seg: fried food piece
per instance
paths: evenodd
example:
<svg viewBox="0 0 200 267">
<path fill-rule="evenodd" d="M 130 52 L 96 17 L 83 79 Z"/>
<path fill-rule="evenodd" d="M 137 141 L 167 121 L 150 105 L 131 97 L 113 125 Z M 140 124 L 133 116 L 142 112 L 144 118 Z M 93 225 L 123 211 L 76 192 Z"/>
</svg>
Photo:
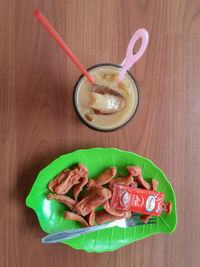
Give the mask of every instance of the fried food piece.
<svg viewBox="0 0 200 267">
<path fill-rule="evenodd" d="M 50 191 L 55 192 L 55 190 L 56 186 L 60 184 L 67 176 L 71 170 L 69 169 L 65 169 L 67 170 L 64 170 L 60 173 L 53 179 L 49 182 L 48 187 Z"/>
<path fill-rule="evenodd" d="M 95 224 L 94 225 L 95 221 L 95 210 L 91 211 L 88 215 L 85 216 L 87 217 L 85 217 L 89 225 L 90 226 L 94 226 Z"/>
<path fill-rule="evenodd" d="M 159 184 L 157 180 L 153 178 L 152 181 L 152 189 L 153 191 L 157 191 L 158 184 Z"/>
<path fill-rule="evenodd" d="M 117 210 L 111 207 L 110 208 L 110 204 L 108 200 L 107 201 L 102 204 L 102 205 L 106 212 L 112 215 L 119 216 L 117 217 L 122 217 L 126 216 L 126 211 L 121 210 Z"/>
<path fill-rule="evenodd" d="M 77 213 L 77 211 L 75 207 L 75 205 L 77 202 L 73 199 L 67 196 L 63 195 L 59 195 L 50 193 L 47 197 L 48 200 L 52 200 L 53 199 L 65 204 L 68 207 L 74 212 Z"/>
<path fill-rule="evenodd" d="M 131 174 L 130 174 L 126 176 L 121 176 L 118 178 L 113 179 L 107 184 L 110 191 L 111 190 L 112 192 L 115 183 L 118 184 L 126 185 L 129 186 L 134 182 L 133 178 Z"/>
<path fill-rule="evenodd" d="M 77 208 L 78 213 L 82 215 L 82 216 L 86 216 L 88 214 L 97 207 L 102 204 L 107 200 L 111 198 L 112 195 L 110 190 L 107 189 L 99 186 L 100 187 L 95 187 L 91 189 L 87 195 L 80 201 L 75 205 L 76 210 Z"/>
<path fill-rule="evenodd" d="M 151 215 L 143 214 L 140 216 L 140 218 L 146 225 L 148 221 L 151 217 Z"/>
<path fill-rule="evenodd" d="M 78 162 L 78 166 L 72 170 L 70 170 L 70 171 L 66 176 L 55 188 L 55 193 L 58 194 L 64 194 L 68 192 L 73 186 L 79 183 L 79 179 L 83 177 L 88 174 L 88 170 L 83 164 L 79 163 Z"/>
<path fill-rule="evenodd" d="M 80 200 L 80 201 L 85 197 L 87 196 L 87 193 L 82 194 L 79 198 Z"/>
<path fill-rule="evenodd" d="M 170 214 L 172 210 L 172 203 L 169 201 L 165 202 L 164 202 L 162 206 L 162 213 L 163 213 L 167 212 L 165 213 Z M 141 220 L 145 223 L 149 222 L 148 221 L 151 217 L 151 215 L 144 214 L 140 216 Z"/>
<path fill-rule="evenodd" d="M 117 169 L 116 167 L 111 167 L 107 169 L 102 173 L 95 179 L 89 179 L 88 182 L 86 189 L 88 191 L 93 187 L 103 185 L 107 183 L 111 180 L 112 180 L 115 175 L 116 175 Z"/>
<path fill-rule="evenodd" d="M 142 170 L 139 166 L 135 165 L 137 166 L 130 166 L 126 167 L 127 171 L 133 176 L 141 187 L 145 189 L 150 190 L 152 189 L 152 185 L 143 179 L 142 174 Z"/>
<path fill-rule="evenodd" d="M 137 176 L 142 173 L 142 171 L 140 167 L 141 166 L 135 165 L 131 166 L 127 166 L 126 169 L 128 172 L 128 173 L 132 174 L 133 177 Z"/>
<path fill-rule="evenodd" d="M 162 213 L 167 212 L 165 213 L 170 214 L 172 210 L 172 203 L 169 201 L 165 202 L 164 202 L 162 206 Z"/>
<path fill-rule="evenodd" d="M 104 223 L 106 223 L 112 221 L 119 220 L 125 218 L 130 218 L 131 216 L 131 212 L 127 211 L 126 211 L 124 216 L 122 217 L 121 217 L 107 213 L 105 210 L 101 210 L 101 211 L 96 212 L 95 217 L 96 222 L 100 225 Z"/>
<path fill-rule="evenodd" d="M 89 107 L 99 111 L 103 114 L 112 114 L 118 112 L 124 107 L 125 103 L 123 98 L 121 97 L 109 94 L 101 94 L 94 92 L 90 92 L 90 100 Z"/>
<path fill-rule="evenodd" d="M 132 181 L 134 182 L 129 185 L 132 187 L 137 188 L 138 187 L 138 183 L 136 181 Z"/>
<path fill-rule="evenodd" d="M 79 215 L 72 212 L 66 211 L 64 213 L 64 218 L 68 220 L 77 221 L 81 223 L 82 227 L 89 227 L 89 226 L 85 219 Z"/>
<path fill-rule="evenodd" d="M 79 193 L 81 192 L 84 186 L 88 183 L 88 178 L 86 174 L 82 179 L 81 177 L 78 184 L 74 186 L 73 191 L 74 199 L 77 201 Z"/>
</svg>

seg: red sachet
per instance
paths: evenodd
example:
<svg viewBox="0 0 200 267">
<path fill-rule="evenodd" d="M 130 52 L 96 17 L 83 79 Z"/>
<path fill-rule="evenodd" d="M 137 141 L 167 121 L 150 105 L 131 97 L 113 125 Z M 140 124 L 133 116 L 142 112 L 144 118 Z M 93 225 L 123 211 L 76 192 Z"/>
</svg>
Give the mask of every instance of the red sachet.
<svg viewBox="0 0 200 267">
<path fill-rule="evenodd" d="M 113 195 L 111 203 L 111 207 L 117 209 L 131 211 L 144 214 L 159 216 L 162 212 L 162 208 L 164 197 L 164 193 L 142 189 L 127 186 L 123 185 L 115 184 L 114 186 Z"/>
</svg>

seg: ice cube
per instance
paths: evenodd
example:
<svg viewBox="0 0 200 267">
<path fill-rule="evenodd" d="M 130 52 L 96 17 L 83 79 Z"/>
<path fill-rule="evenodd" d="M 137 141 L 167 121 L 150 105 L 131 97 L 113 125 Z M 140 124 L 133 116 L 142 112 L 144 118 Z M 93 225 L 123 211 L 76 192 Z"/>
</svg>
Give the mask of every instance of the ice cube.
<svg viewBox="0 0 200 267">
<path fill-rule="evenodd" d="M 124 106 L 124 100 L 122 97 L 116 96 L 109 94 L 105 94 L 103 95 L 98 93 L 92 92 L 90 92 L 90 98 L 89 107 L 99 111 L 102 113 L 106 114 L 110 114 L 115 113 L 121 110 Z"/>
</svg>

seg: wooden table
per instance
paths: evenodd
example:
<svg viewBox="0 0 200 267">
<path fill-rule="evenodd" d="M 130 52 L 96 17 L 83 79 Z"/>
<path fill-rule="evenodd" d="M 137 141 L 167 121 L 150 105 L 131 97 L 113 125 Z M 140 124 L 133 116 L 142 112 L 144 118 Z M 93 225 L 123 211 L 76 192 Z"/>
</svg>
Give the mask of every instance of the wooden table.
<svg viewBox="0 0 200 267">
<path fill-rule="evenodd" d="M 0 5 L 0 158 L 0 231 L 1 235 L 0 248 L 0 267 L 53 266 L 81 266 L 94 267 L 149 266 L 171 267 L 180 266 L 200 266 L 200 217 L 199 213 L 200 193 L 200 162 L 199 158 L 200 142 L 200 2 L 196 0 L 173 0 L 148 1 L 118 0 L 61 0 L 53 1 L 41 0 L 29 1 L 1 0 Z M 35 213 L 25 206 L 25 199 L 39 171 L 58 156 L 78 149 L 93 147 L 113 147 L 134 152 L 150 159 L 164 171 L 174 188 L 177 199 L 178 225 L 173 235 L 158 234 L 109 253 L 100 254 L 77 251 L 63 244 L 49 245 L 42 245 L 40 239 L 44 234 L 40 228 Z M 76 116 L 72 104 L 72 95 L 73 87 L 80 73 L 55 42 L 39 24 L 33 16 L 33 10 L 39 7 L 86 67 L 103 62 L 122 63 L 130 37 L 137 29 L 143 27 L 147 29 L 150 35 L 150 42 L 146 53 L 132 69 L 141 89 L 141 106 L 135 119 L 126 128 L 110 133 L 94 132 L 83 125 Z"/>
</svg>

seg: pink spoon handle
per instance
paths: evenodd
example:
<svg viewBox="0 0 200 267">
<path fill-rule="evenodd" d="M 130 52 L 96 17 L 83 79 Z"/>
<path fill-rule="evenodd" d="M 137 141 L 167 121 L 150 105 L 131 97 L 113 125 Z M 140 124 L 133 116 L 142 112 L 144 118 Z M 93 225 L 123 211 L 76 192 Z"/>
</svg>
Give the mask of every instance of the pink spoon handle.
<svg viewBox="0 0 200 267">
<path fill-rule="evenodd" d="M 131 68 L 133 64 L 137 62 L 146 50 L 148 44 L 149 38 L 148 32 L 144 29 L 140 29 L 135 32 L 130 41 L 126 52 L 125 62 L 119 76 L 119 80 L 120 82 L 123 78 L 127 70 Z M 142 38 L 142 43 L 140 48 L 136 54 L 134 56 L 133 53 L 133 49 L 136 42 L 139 38 Z"/>
</svg>

